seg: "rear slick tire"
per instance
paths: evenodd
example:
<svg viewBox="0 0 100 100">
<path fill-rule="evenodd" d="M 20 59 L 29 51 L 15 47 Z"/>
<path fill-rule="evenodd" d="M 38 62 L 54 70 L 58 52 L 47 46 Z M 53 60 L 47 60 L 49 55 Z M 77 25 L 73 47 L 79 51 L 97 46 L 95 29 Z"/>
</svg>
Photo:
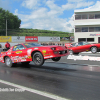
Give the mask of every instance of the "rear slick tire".
<svg viewBox="0 0 100 100">
<path fill-rule="evenodd" d="M 92 47 L 91 50 L 91 51 L 94 55 L 97 51 L 97 47 Z"/>
<path fill-rule="evenodd" d="M 36 66 L 42 66 L 44 63 L 44 59 L 43 55 L 39 52 L 35 52 L 33 55 L 33 58 L 32 58 L 35 65 Z"/>
<path fill-rule="evenodd" d="M 6 66 L 10 68 L 16 66 L 17 63 L 12 63 L 12 61 L 8 56 L 7 58 L 6 56 L 5 61 Z"/>
</svg>

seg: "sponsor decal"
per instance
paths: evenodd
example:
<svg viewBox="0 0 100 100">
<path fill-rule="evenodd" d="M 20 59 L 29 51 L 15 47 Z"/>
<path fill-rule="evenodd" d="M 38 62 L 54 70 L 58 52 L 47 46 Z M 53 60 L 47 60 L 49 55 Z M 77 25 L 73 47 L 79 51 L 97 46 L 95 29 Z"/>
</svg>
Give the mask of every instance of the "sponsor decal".
<svg viewBox="0 0 100 100">
<path fill-rule="evenodd" d="M 34 48 L 34 50 L 35 50 L 39 48 Z"/>
<path fill-rule="evenodd" d="M 12 36 L 12 42 L 25 42 L 25 36 Z"/>
<path fill-rule="evenodd" d="M 26 42 L 38 42 L 38 37 L 36 36 L 26 36 L 25 39 Z"/>
<path fill-rule="evenodd" d="M 60 37 L 51 37 L 50 40 L 53 41 L 60 41 Z"/>
<path fill-rule="evenodd" d="M 43 55 L 46 56 L 46 53 L 45 55 L 46 51 L 47 50 L 42 50 Z"/>
<path fill-rule="evenodd" d="M 22 59 L 25 59 L 25 57 L 22 57 Z"/>
<path fill-rule="evenodd" d="M 50 53 L 48 54 L 43 54 L 44 56 L 48 56 L 52 54 Z"/>
<path fill-rule="evenodd" d="M 26 59 L 22 59 L 21 61 L 24 62 L 22 61 L 26 61 Z"/>
<path fill-rule="evenodd" d="M 25 45 L 28 45 L 26 42 Z"/>
<path fill-rule="evenodd" d="M 27 58 L 31 59 L 33 57 L 29 56 Z"/>
<path fill-rule="evenodd" d="M 43 53 L 46 53 L 46 50 L 42 50 Z"/>
<path fill-rule="evenodd" d="M 26 60 L 25 56 L 19 57 L 21 56 L 16 56 L 12 57 L 11 55 L 11 59 L 13 63 L 16 62 L 21 62 L 26 61 Z M 28 57 L 28 56 L 27 55 L 27 57 Z"/>
<path fill-rule="evenodd" d="M 11 42 L 12 39 L 11 36 L 0 36 L 0 42 L 8 42 L 6 41 Z"/>
<path fill-rule="evenodd" d="M 20 40 L 20 36 L 19 37 L 18 35 L 17 40 Z"/>
<path fill-rule="evenodd" d="M 15 49 L 17 46 L 14 46 Z"/>
<path fill-rule="evenodd" d="M 100 36 L 100 34 L 90 34 L 90 36 Z"/>
<path fill-rule="evenodd" d="M 54 56 L 45 56 L 47 57 L 43 57 L 46 58 L 50 58 Z"/>
<path fill-rule="evenodd" d="M 28 49 L 30 50 L 27 50 L 27 55 L 30 56 L 31 54 L 32 49 Z"/>
<path fill-rule="evenodd" d="M 18 54 L 22 53 L 22 51 L 17 51 L 16 54 Z"/>
</svg>

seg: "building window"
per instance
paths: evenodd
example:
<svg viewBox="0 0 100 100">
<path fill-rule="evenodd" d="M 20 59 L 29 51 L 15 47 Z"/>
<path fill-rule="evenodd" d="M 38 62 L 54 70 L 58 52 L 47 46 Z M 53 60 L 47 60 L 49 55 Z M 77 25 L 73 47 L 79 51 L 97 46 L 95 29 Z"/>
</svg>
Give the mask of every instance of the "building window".
<svg viewBox="0 0 100 100">
<path fill-rule="evenodd" d="M 89 27 L 89 32 L 94 32 L 94 27 Z"/>
<path fill-rule="evenodd" d="M 75 20 L 81 19 L 81 15 L 75 15 Z"/>
<path fill-rule="evenodd" d="M 88 27 L 83 27 L 82 30 L 82 32 L 88 32 Z"/>
<path fill-rule="evenodd" d="M 95 14 L 95 19 L 99 19 L 100 18 L 100 14 Z"/>
<path fill-rule="evenodd" d="M 88 19 L 88 15 L 82 15 L 82 19 Z"/>
<path fill-rule="evenodd" d="M 95 15 L 93 14 L 89 14 L 89 19 L 94 19 L 95 17 Z"/>
<path fill-rule="evenodd" d="M 96 27 L 94 28 L 95 32 L 100 32 L 100 27 Z"/>
<path fill-rule="evenodd" d="M 75 28 L 75 32 L 81 32 L 81 29 L 83 28 Z"/>
<path fill-rule="evenodd" d="M 87 42 L 94 42 L 94 38 L 87 38 Z"/>
<path fill-rule="evenodd" d="M 86 41 L 86 38 L 78 38 L 78 42 L 85 41 Z"/>
</svg>

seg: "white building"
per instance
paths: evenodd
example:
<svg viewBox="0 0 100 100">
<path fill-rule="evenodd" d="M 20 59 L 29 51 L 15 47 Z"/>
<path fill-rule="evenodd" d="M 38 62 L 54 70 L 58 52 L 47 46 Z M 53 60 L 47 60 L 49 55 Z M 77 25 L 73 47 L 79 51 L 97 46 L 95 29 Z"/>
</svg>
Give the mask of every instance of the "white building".
<svg viewBox="0 0 100 100">
<path fill-rule="evenodd" d="M 82 41 L 86 41 L 92 43 L 100 43 L 100 10 L 96 11 L 98 10 L 95 11 L 91 10 L 90 11 L 80 10 L 75 10 L 74 13 L 75 17 L 74 18 L 74 26 L 75 24 L 74 30 L 74 34 L 75 42 Z"/>
</svg>

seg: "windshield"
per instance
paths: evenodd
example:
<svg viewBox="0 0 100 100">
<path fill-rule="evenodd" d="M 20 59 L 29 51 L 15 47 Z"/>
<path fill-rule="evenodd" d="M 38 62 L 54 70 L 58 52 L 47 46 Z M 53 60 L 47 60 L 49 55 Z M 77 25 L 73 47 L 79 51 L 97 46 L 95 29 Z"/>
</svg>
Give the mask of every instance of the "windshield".
<svg viewBox="0 0 100 100">
<path fill-rule="evenodd" d="M 43 46 L 37 43 L 24 43 L 25 47 L 29 48 L 34 47 Z"/>
<path fill-rule="evenodd" d="M 89 44 L 91 43 L 85 42 L 79 42 L 71 44 L 72 47 L 85 45 Z"/>
<path fill-rule="evenodd" d="M 85 42 L 82 43 L 85 45 L 89 44 L 91 43 Z"/>
</svg>

